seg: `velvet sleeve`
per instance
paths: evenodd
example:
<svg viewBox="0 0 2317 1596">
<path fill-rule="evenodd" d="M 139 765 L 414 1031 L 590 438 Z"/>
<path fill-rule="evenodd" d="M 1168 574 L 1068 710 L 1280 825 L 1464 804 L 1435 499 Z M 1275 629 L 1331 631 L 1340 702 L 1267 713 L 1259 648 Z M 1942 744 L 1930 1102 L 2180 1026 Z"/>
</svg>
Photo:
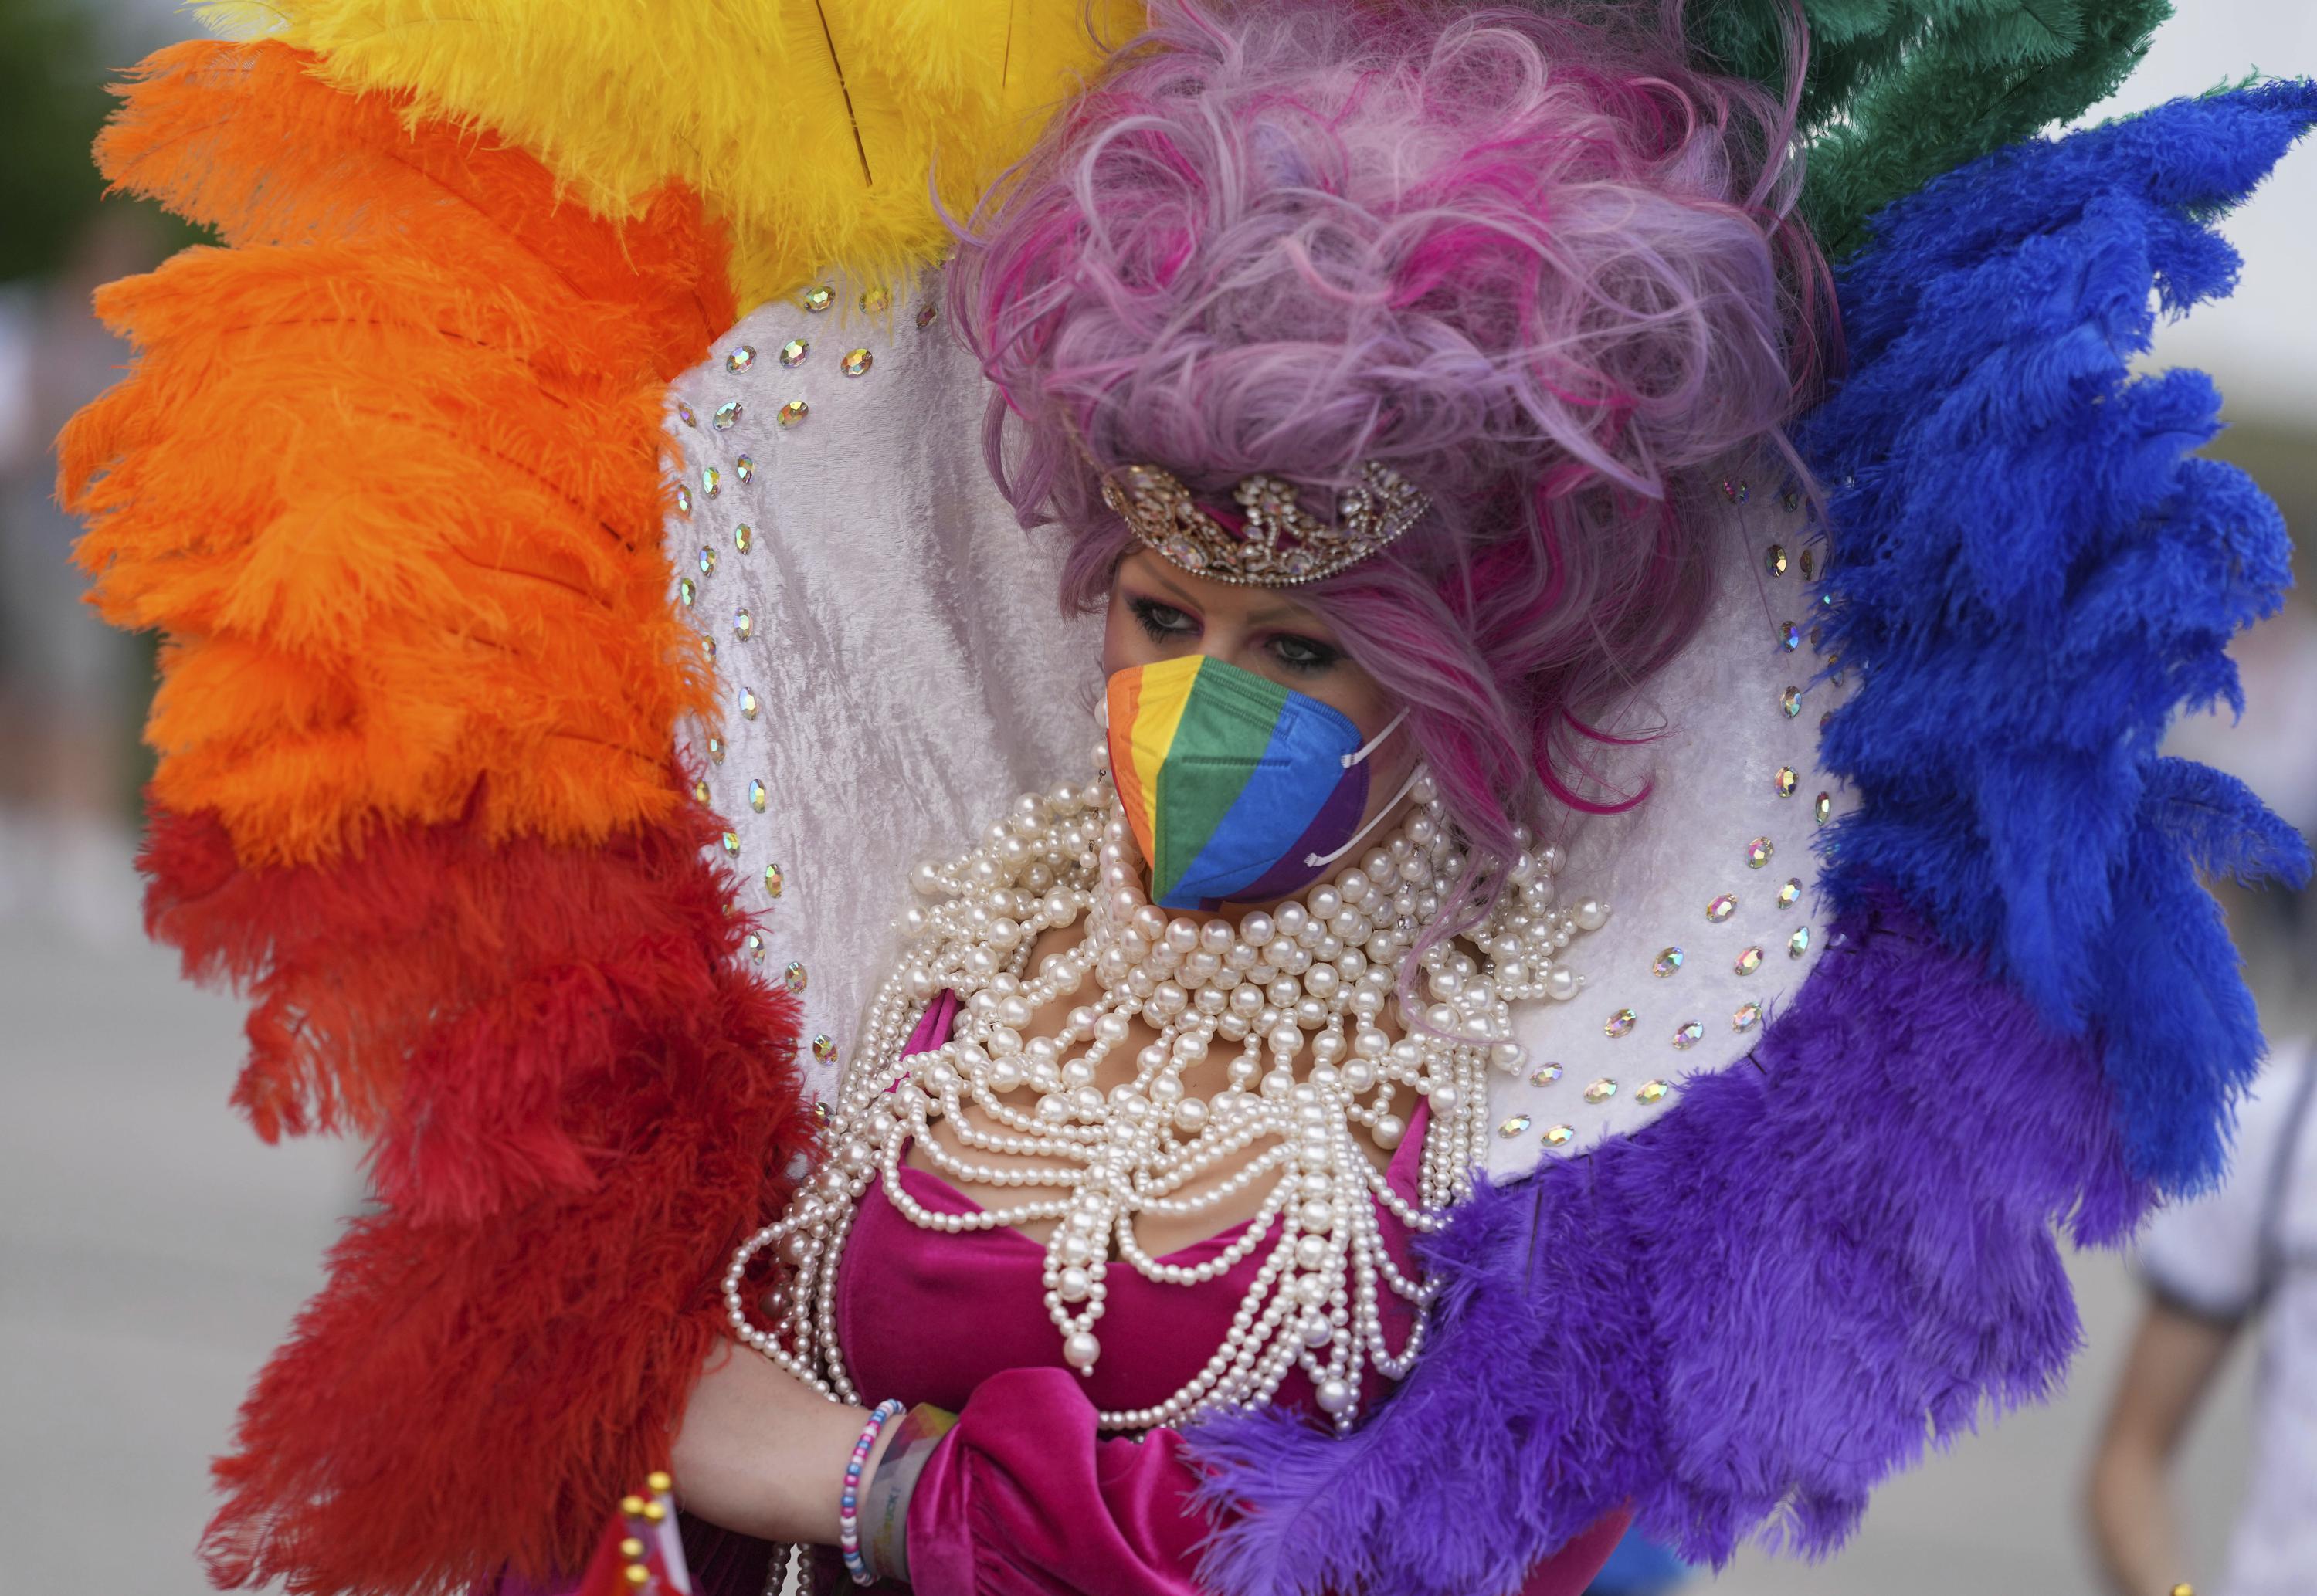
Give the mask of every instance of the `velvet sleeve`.
<svg viewBox="0 0 2317 1596">
<path fill-rule="evenodd" d="M 1046 1369 L 1002 1371 L 981 1383 L 926 1466 L 909 1504 L 908 1533 L 910 1584 L 918 1596 L 1048 1596 L 1081 1592 L 1109 1596 L 1197 1596 L 1191 1571 L 1210 1522 L 1188 1498 L 1200 1477 L 1182 1455 L 1178 1434 L 1160 1430 L 1141 1440 L 1097 1438 L 1095 1408 L 1067 1370 Z"/>
<path fill-rule="evenodd" d="M 1187 1458 L 1178 1432 L 1161 1429 L 1141 1440 L 1097 1436 L 1095 1410 L 1072 1374 L 1055 1369 L 1006 1370 L 981 1383 L 925 1467 L 908 1510 L 910 1587 L 925 1596 L 1201 1596 L 1194 1571 L 1214 1521 L 1192 1499 L 1203 1474 Z M 1521 1596 L 1578 1596 L 1614 1547 L 1628 1519 L 1623 1511 L 1608 1514 L 1531 1572 Z"/>
</svg>

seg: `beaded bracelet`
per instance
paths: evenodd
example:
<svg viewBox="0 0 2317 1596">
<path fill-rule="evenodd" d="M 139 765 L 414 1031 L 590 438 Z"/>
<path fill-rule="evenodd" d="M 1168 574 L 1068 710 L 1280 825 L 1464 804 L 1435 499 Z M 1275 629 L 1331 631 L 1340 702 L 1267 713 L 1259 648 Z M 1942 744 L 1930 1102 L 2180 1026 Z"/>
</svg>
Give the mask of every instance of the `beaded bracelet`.
<svg viewBox="0 0 2317 1596">
<path fill-rule="evenodd" d="M 906 1411 L 904 1403 L 888 1398 L 872 1411 L 855 1443 L 845 1471 L 839 1502 L 839 1547 L 845 1566 L 855 1583 L 865 1587 L 874 1583 L 875 1575 L 861 1553 L 857 1511 L 862 1476 L 867 1458 L 886 1423 Z"/>
<path fill-rule="evenodd" d="M 905 1583 L 908 1581 L 907 1516 L 917 1482 L 943 1439 L 957 1422 L 958 1415 L 927 1404 L 918 1404 L 889 1427 L 884 1449 L 861 1495 L 864 1556 L 879 1577 Z"/>
</svg>

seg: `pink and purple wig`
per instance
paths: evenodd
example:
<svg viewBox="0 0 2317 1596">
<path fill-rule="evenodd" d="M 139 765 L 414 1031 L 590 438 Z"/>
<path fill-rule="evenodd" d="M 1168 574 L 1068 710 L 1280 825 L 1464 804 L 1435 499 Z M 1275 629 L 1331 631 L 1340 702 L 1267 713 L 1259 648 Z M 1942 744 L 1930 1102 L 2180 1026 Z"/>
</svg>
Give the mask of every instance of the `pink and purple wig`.
<svg viewBox="0 0 2317 1596">
<path fill-rule="evenodd" d="M 1392 548 L 1293 595 L 1328 620 L 1353 656 L 1400 703 L 1453 816 L 1484 857 L 1512 858 L 1517 824 L 1549 830 L 1557 806 L 1599 810 L 1634 801 L 1588 778 L 1586 741 L 1616 698 L 1676 654 L 1699 624 L 1716 575 L 1704 495 L 1734 456 L 1787 449 L 1781 430 L 1817 387 L 1825 267 L 1796 219 L 1792 103 L 1693 67 L 1672 3 L 1655 22 L 1588 12 L 1282 0 L 1223 8 L 1157 0 L 1150 31 L 1125 49 L 975 216 L 950 279 L 952 309 L 997 387 L 985 435 L 993 470 L 1026 525 L 1056 524 L 1070 537 L 1064 602 L 1098 605 L 1132 537 L 1100 500 L 1102 473 L 1134 462 L 1161 465 L 1215 504 L 1256 471 L 1291 478 L 1320 513 L 1367 459 L 1388 462 L 1429 494 L 1435 509 Z"/>
</svg>

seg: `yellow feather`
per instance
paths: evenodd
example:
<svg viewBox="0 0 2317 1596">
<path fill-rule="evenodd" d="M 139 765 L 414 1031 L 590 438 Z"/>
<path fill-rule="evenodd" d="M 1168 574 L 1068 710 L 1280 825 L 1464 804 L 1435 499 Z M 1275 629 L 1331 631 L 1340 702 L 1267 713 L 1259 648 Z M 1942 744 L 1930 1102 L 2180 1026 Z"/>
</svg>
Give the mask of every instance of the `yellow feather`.
<svg viewBox="0 0 2317 1596">
<path fill-rule="evenodd" d="M 1102 56 L 1087 20 L 1108 45 L 1128 39 L 1142 20 L 1137 0 L 201 0 L 213 27 L 241 35 L 262 31 L 318 55 L 324 79 L 342 89 L 411 94 L 413 117 L 441 116 L 533 154 L 575 201 L 601 216 L 632 217 L 653 189 L 673 180 L 691 186 L 733 234 L 733 289 L 742 308 L 797 290 L 826 268 L 864 284 L 897 277 L 938 254 L 947 237 L 931 202 L 936 171 L 944 204 L 962 213 L 1027 145 Z"/>
</svg>

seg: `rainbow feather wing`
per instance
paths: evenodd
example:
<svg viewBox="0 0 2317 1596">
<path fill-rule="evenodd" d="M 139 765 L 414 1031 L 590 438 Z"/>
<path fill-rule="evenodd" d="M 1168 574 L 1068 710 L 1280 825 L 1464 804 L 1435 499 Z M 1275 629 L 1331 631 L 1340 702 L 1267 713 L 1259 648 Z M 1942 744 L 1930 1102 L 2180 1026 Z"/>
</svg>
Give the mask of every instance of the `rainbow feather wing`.
<svg viewBox="0 0 2317 1596">
<path fill-rule="evenodd" d="M 262 1132 L 347 1128 L 377 1137 L 380 1194 L 246 1406 L 210 1550 L 219 1576 L 320 1591 L 457 1589 L 499 1565 L 575 1566 L 611 1501 L 653 1464 L 718 1315 L 704 1262 L 778 1202 L 809 1132 L 794 1101 L 794 1004 L 735 971 L 744 930 L 667 753 L 674 722 L 708 705 L 696 655 L 666 613 L 661 400 L 741 307 L 792 290 L 827 261 L 895 279 L 942 242 L 923 196 L 943 129 L 944 195 L 969 200 L 1093 58 L 1065 2 L 568 7 L 552 0 L 296 0 L 264 12 L 273 40 L 157 57 L 104 152 L 114 177 L 219 226 L 229 243 L 111 292 L 105 309 L 143 344 L 139 370 L 66 439 L 66 477 L 108 615 L 170 633 L 149 869 L 155 931 L 257 997 L 241 1098 Z M 2300 863 L 2227 783 L 2163 762 L 2125 734 L 2185 694 L 2227 691 L 2215 644 L 2276 583 L 2274 530 L 2243 484 L 2178 457 L 2210 418 L 2207 397 L 2178 382 L 2117 405 L 2104 460 L 2124 459 L 2141 521 L 2097 494 L 2091 524 L 2034 523 L 2109 694 L 2044 753 L 1913 811 L 1892 779 L 1936 720 L 1862 709 L 1832 744 L 1872 799 L 1847 827 L 1844 939 L 1742 1072 L 1700 1082 L 1648 1132 L 1478 1199 L 1436 1256 L 1445 1294 L 1438 1342 L 1394 1402 L 1344 1444 L 1259 1418 L 1208 1435 L 1219 1497 L 1252 1507 L 1208 1569 L 1228 1591 L 1491 1589 L 1615 1502 L 1709 1556 L 1774 1515 L 1826 1545 L 1924 1435 L 2045 1388 L 2073 1331 L 2048 1226 L 2116 1237 L 2153 1190 L 2209 1171 L 2214 1125 L 2255 1045 L 2187 862 Z M 1818 134 L 1807 210 L 1838 256 L 1859 370 L 1816 436 L 1865 543 L 1843 620 L 1885 706 L 1953 664 L 1937 607 L 1968 596 L 2000 629 L 2049 622 L 2048 595 L 1971 590 L 1934 508 L 1898 490 L 1924 465 L 2086 469 L 2088 394 L 2118 389 L 2119 306 L 2158 280 L 2210 285 L 2223 257 L 2201 222 L 2311 120 L 2304 90 L 2218 101 L 2149 124 L 2170 139 L 2025 147 L 2002 181 L 2097 197 L 2046 225 L 1928 179 L 2095 102 L 2135 59 L 2161 0 L 1803 0 L 1816 39 L 1803 110 Z M 1718 58 L 1775 78 L 1777 6 L 1722 0 L 1691 8 L 1697 36 Z M 2173 976 L 2205 1003 L 2116 1045 L 2082 1016 Z M 1999 461 L 1958 427 L 1975 405 L 2054 415 Z M 1992 292 L 2075 284 L 2043 325 L 1982 316 Z M 2028 406 L 2029 374 L 2060 344 L 2096 358 Z M 2139 653 L 2119 641 L 2175 588 L 2196 599 Z M 1940 897 L 1939 861 L 1983 873 L 2001 901 Z M 1881 1145 L 1844 1115 L 1870 1057 Z M 2058 847 L 2047 825 L 2074 793 L 2098 817 Z M 1953 395 L 1920 424 L 1879 392 Z M 2212 1035 L 2195 1069 L 2156 1066 Z"/>
</svg>

